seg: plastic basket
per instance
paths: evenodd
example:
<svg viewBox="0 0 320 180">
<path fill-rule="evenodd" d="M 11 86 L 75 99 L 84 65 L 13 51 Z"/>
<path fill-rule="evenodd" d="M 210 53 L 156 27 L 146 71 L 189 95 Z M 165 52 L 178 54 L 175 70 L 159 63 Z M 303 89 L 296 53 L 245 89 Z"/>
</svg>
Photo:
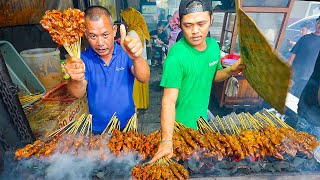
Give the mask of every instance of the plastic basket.
<svg viewBox="0 0 320 180">
<path fill-rule="evenodd" d="M 58 85 L 54 88 L 46 93 L 42 98 L 42 100 L 49 101 L 53 101 L 68 102 L 72 102 L 76 100 L 77 98 L 71 95 L 68 91 L 67 86 L 67 82 L 62 82 L 62 83 Z"/>
<path fill-rule="evenodd" d="M 44 87 L 31 70 L 26 63 L 25 63 L 20 55 L 12 45 L 12 44 L 6 41 L 0 41 L 0 52 L 2 55 L 6 64 L 10 76 L 13 82 L 13 83 L 17 85 L 19 89 L 19 93 L 18 94 L 26 95 L 39 94 L 45 94 L 46 91 Z M 22 104 L 22 108 L 30 105 L 39 99 L 35 99 L 33 100 L 28 102 L 24 104 Z"/>
<path fill-rule="evenodd" d="M 240 57 L 240 55 L 234 54 L 229 54 L 225 56 L 220 59 L 221 64 L 224 65 L 231 66 L 233 63 L 228 62 L 228 60 L 234 60 L 234 62 L 238 60 Z"/>
</svg>

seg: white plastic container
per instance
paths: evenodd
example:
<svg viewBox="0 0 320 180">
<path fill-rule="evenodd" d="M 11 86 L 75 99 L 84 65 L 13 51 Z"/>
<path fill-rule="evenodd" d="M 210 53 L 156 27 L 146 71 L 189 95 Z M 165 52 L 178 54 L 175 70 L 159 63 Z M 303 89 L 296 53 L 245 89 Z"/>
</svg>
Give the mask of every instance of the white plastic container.
<svg viewBox="0 0 320 180">
<path fill-rule="evenodd" d="M 61 71 L 60 58 L 60 52 L 58 49 L 52 48 L 37 48 L 35 49 L 31 49 L 22 51 L 20 54 L 23 59 L 27 64 L 43 85 L 47 91 L 50 90 L 59 84 L 63 81 L 63 75 Z"/>
</svg>

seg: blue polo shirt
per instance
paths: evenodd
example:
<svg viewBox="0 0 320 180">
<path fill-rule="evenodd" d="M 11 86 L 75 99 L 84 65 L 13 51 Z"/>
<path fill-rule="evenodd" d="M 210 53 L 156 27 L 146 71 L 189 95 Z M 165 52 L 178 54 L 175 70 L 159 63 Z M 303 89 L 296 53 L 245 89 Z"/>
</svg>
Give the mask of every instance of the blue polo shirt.
<svg viewBox="0 0 320 180">
<path fill-rule="evenodd" d="M 121 129 L 124 128 L 128 121 L 135 112 L 135 108 L 132 94 L 133 90 L 134 76 L 130 70 L 133 65 L 132 61 L 129 57 L 123 50 L 121 46 L 114 42 L 114 49 L 111 60 L 108 67 L 96 52 L 91 47 L 80 54 L 86 68 L 85 77 L 88 83 L 87 88 L 87 94 L 89 110 L 93 117 L 92 122 L 92 130 L 100 133 L 104 130 L 112 116 L 116 111 L 116 115 L 120 122 Z"/>
</svg>

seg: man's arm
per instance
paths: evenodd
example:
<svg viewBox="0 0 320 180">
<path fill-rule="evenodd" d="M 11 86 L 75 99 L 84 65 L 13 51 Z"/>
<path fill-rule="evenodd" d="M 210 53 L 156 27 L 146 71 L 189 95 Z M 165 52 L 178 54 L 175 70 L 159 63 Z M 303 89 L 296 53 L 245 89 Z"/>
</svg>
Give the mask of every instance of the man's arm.
<svg viewBox="0 0 320 180">
<path fill-rule="evenodd" d="M 291 66 L 292 66 L 293 63 L 295 59 L 296 55 L 292 53 L 289 58 L 288 61 L 288 65 Z"/>
<path fill-rule="evenodd" d="M 161 117 L 161 134 L 162 140 L 172 140 L 174 125 L 176 113 L 175 109 L 176 101 L 178 97 L 179 89 L 175 88 L 164 88 L 164 92 L 162 100 Z"/>
<path fill-rule="evenodd" d="M 242 60 L 240 59 L 238 60 L 230 67 L 218 70 L 216 73 L 215 77 L 214 78 L 214 82 L 219 82 L 223 81 L 228 78 L 232 76 L 234 74 L 239 73 L 246 67 L 244 66 L 246 65 L 242 64 Z"/>
<path fill-rule="evenodd" d="M 71 79 L 67 84 L 68 91 L 74 96 L 78 98 L 82 98 L 86 93 L 87 81 L 85 80 L 80 81 L 76 81 Z"/>
<path fill-rule="evenodd" d="M 144 49 L 142 48 L 142 44 L 140 40 L 141 39 L 137 39 L 132 36 L 127 36 L 125 26 L 121 23 L 120 29 L 121 41 L 120 43 L 122 48 L 128 55 L 132 60 L 133 64 L 133 68 L 132 66 L 131 71 L 133 73 L 137 80 L 143 83 L 148 82 L 150 77 L 150 71 L 149 66 L 146 60 L 142 58 L 142 54 Z"/>
<path fill-rule="evenodd" d="M 67 59 L 65 64 L 65 68 L 68 74 L 70 75 L 71 79 L 67 84 L 68 91 L 74 96 L 78 98 L 80 98 L 84 96 L 86 92 L 87 82 L 85 79 L 85 66 L 81 59 L 75 57 L 71 57 Z"/>
<path fill-rule="evenodd" d="M 145 83 L 149 81 L 150 75 L 150 69 L 148 64 L 146 60 L 141 57 L 137 58 L 138 59 L 133 60 L 133 66 L 131 70 L 134 75 L 138 81 L 142 82 L 140 83 Z"/>
<path fill-rule="evenodd" d="M 151 163 L 155 162 L 156 161 L 162 157 L 167 156 L 171 157 L 173 154 L 173 141 L 172 141 L 176 111 L 175 107 L 177 98 L 178 98 L 179 89 L 175 88 L 164 88 L 164 91 L 162 99 L 161 116 L 161 142 L 158 151 L 155 156 L 154 156 L 150 162 Z"/>
</svg>

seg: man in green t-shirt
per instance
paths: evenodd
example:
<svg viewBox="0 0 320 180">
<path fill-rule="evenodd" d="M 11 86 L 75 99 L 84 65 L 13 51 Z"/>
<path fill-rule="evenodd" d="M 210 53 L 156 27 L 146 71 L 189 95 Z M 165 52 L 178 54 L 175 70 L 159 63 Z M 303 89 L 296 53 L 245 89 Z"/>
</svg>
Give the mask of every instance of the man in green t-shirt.
<svg viewBox="0 0 320 180">
<path fill-rule="evenodd" d="M 216 41 L 210 38 L 206 38 L 213 20 L 211 0 L 181 0 L 179 10 L 180 22 L 184 37 L 172 47 L 164 63 L 163 74 L 161 82 L 161 86 L 165 88 L 162 99 L 161 118 L 161 142 L 157 153 L 150 163 L 151 163 L 162 157 L 167 155 L 171 157 L 173 153 L 173 144 L 172 139 L 175 120 L 190 128 L 197 128 L 196 123 L 199 117 L 207 118 L 207 110 L 209 102 L 212 83 L 222 81 L 230 77 L 232 74 L 240 72 L 245 68 L 240 59 L 229 68 L 223 69 L 220 63 L 220 50 Z"/>
</svg>

